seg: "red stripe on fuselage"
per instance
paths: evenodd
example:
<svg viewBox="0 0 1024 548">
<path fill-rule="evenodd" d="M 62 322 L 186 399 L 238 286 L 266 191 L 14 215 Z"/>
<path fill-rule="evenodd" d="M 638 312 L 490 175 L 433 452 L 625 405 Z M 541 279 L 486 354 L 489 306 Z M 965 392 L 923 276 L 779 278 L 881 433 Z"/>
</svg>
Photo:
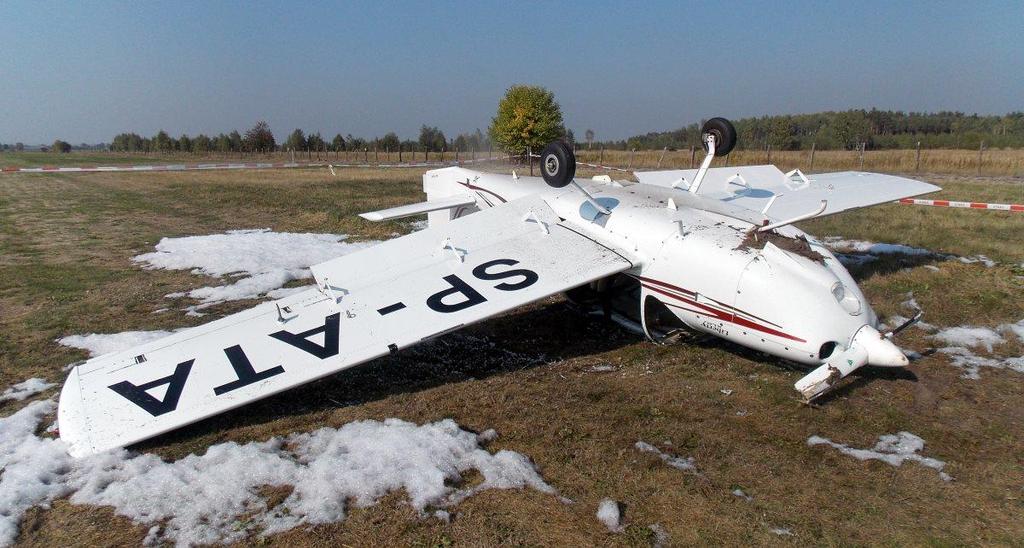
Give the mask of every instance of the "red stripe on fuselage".
<svg viewBox="0 0 1024 548">
<path fill-rule="evenodd" d="M 803 343 L 807 342 L 806 340 L 796 337 L 775 329 L 761 325 L 726 311 L 717 309 L 685 298 L 649 284 L 642 284 L 646 288 L 692 306 L 695 306 L 711 313 L 709 315 L 717 319 L 769 334 Z"/>
<path fill-rule="evenodd" d="M 642 282 L 657 284 L 662 286 L 696 298 L 697 293 L 662 281 L 635 275 L 632 276 Z M 735 313 L 742 314 L 758 320 L 776 327 L 781 327 L 779 325 L 745 311 L 738 309 L 720 301 L 706 297 L 710 300 L 723 307 L 730 309 Z"/>
</svg>

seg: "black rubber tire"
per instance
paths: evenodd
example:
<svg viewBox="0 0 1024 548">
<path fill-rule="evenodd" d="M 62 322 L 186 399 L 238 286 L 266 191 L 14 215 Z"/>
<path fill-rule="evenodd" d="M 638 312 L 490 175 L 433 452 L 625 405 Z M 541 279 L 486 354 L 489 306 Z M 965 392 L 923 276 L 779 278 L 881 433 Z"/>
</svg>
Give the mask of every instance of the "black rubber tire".
<svg viewBox="0 0 1024 548">
<path fill-rule="evenodd" d="M 735 128 L 726 118 L 716 117 L 705 122 L 701 130 L 701 142 L 706 152 L 708 146 L 704 140 L 704 135 L 710 134 L 714 136 L 716 145 L 715 156 L 720 157 L 725 156 L 731 152 L 736 145 L 737 135 Z"/>
<path fill-rule="evenodd" d="M 573 180 L 576 170 L 576 162 L 574 154 L 570 146 L 561 141 L 553 141 L 546 146 L 540 155 L 540 167 L 543 178 L 548 185 L 555 188 L 561 188 L 567 185 Z"/>
</svg>

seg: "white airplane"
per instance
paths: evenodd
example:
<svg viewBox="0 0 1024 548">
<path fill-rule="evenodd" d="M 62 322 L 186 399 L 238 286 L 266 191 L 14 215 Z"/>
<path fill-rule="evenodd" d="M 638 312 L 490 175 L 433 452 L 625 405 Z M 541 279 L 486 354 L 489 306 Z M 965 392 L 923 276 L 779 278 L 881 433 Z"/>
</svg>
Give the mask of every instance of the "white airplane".
<svg viewBox="0 0 1024 548">
<path fill-rule="evenodd" d="M 617 320 L 630 322 L 654 341 L 666 341 L 685 330 L 709 334 L 770 355 L 816 367 L 794 385 L 807 401 L 821 395 L 854 370 L 865 365 L 899 367 L 909 363 L 901 350 L 879 331 L 878 318 L 851 276 L 826 247 L 794 226 L 795 222 L 940 190 L 934 185 L 895 176 L 856 172 L 804 175 L 798 169 L 785 174 L 773 166 L 709 168 L 713 158 L 727 154 L 735 146 L 736 134 L 730 122 L 718 117 L 705 123 L 702 137 L 707 154 L 698 170 L 635 172 L 638 182 L 612 181 L 608 176 L 576 181 L 574 154 L 564 143 L 551 143 L 539 158 L 543 178 L 483 173 L 459 167 L 430 170 L 422 176 L 427 201 L 361 215 L 374 222 L 428 213 L 429 228 L 311 267 L 318 287 L 127 350 L 90 359 L 72 370 L 59 398 L 59 431 L 74 456 L 83 456 L 131 444 L 434 338 L 562 291 L 576 301 L 596 303 Z"/>
</svg>

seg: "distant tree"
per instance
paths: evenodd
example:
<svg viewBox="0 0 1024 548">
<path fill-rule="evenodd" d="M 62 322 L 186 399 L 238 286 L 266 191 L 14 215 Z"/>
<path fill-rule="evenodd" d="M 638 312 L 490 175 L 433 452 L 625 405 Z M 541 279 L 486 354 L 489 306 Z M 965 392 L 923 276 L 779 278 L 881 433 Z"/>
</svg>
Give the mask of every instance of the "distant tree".
<svg viewBox="0 0 1024 548">
<path fill-rule="evenodd" d="M 57 138 L 52 144 L 51 149 L 53 152 L 62 153 L 69 153 L 72 148 L 70 144 Z"/>
<path fill-rule="evenodd" d="M 389 132 L 383 137 L 378 140 L 378 148 L 388 151 L 397 151 L 401 143 L 397 135 L 393 132 Z"/>
<path fill-rule="evenodd" d="M 15 146 L 15 150 L 20 152 L 24 150 L 24 144 L 20 142 L 16 142 Z"/>
<path fill-rule="evenodd" d="M 172 140 L 168 134 L 164 130 L 160 130 L 152 139 L 152 147 L 157 151 L 162 152 L 172 150 L 173 146 Z"/>
<path fill-rule="evenodd" d="M 362 138 L 354 137 L 350 134 L 348 134 L 345 139 L 347 144 L 346 145 L 348 150 L 353 150 L 357 151 L 366 148 L 366 140 Z"/>
<path fill-rule="evenodd" d="M 186 134 L 182 134 L 177 141 L 177 150 L 186 152 L 190 152 L 192 149 L 192 141 Z"/>
<path fill-rule="evenodd" d="M 587 129 L 585 132 L 585 139 L 587 143 L 587 148 L 590 149 L 595 138 L 595 132 L 591 129 Z"/>
<path fill-rule="evenodd" d="M 209 152 L 212 148 L 212 142 L 210 138 L 203 134 L 199 134 L 192 142 L 192 151 L 196 153 L 204 153 Z"/>
<path fill-rule="evenodd" d="M 544 88 L 537 86 L 516 85 L 509 88 L 498 106 L 497 115 L 493 119 L 489 131 L 492 140 L 505 151 L 514 154 L 522 154 L 529 147 L 538 152 L 549 142 L 563 137 L 565 132 L 561 110 L 552 93 Z"/>
<path fill-rule="evenodd" d="M 228 136 L 230 144 L 230 150 L 236 152 L 242 150 L 243 144 L 243 139 L 237 130 L 233 130 Z"/>
<path fill-rule="evenodd" d="M 566 129 L 563 137 L 564 141 L 570 145 L 575 145 L 575 139 L 574 132 L 570 129 Z"/>
<path fill-rule="evenodd" d="M 340 133 L 335 135 L 332 141 L 332 149 L 335 151 L 341 151 L 345 150 L 346 144 L 345 140 Z"/>
<path fill-rule="evenodd" d="M 246 132 L 244 139 L 244 143 L 247 148 L 252 151 L 273 151 L 276 147 L 276 142 L 267 122 L 261 120 Z"/>
<path fill-rule="evenodd" d="M 768 131 L 767 140 L 775 150 L 793 150 L 799 148 L 799 141 L 795 138 L 792 120 L 787 116 L 778 116 L 773 119 L 768 126 Z"/>
<path fill-rule="evenodd" d="M 221 152 L 227 152 L 231 151 L 231 141 L 229 137 L 225 134 L 221 132 L 213 141 L 213 147 L 216 151 Z"/>
<path fill-rule="evenodd" d="M 297 128 L 290 134 L 284 144 L 285 149 L 297 151 L 302 150 L 306 150 L 308 145 L 306 138 L 302 130 Z"/>
<path fill-rule="evenodd" d="M 420 146 L 427 150 L 435 151 L 444 149 L 446 144 L 446 139 L 442 131 L 435 127 L 430 127 L 423 125 L 420 132 L 419 141 Z"/>
<path fill-rule="evenodd" d="M 308 135 L 307 141 L 307 146 L 309 150 L 318 151 L 324 150 L 326 144 L 319 132 Z"/>
<path fill-rule="evenodd" d="M 464 151 L 469 149 L 469 140 L 465 134 L 459 134 L 454 140 L 453 145 L 454 150 L 460 150 Z"/>
<path fill-rule="evenodd" d="M 2 147 L 3 150 L 6 151 L 10 150 L 11 146 L 8 144 L 3 144 Z"/>
</svg>

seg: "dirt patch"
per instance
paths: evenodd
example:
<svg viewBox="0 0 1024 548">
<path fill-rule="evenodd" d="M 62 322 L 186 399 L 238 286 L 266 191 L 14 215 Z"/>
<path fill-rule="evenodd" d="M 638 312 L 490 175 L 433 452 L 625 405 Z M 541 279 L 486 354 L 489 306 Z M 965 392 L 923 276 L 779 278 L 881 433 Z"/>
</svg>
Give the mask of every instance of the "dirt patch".
<svg viewBox="0 0 1024 548">
<path fill-rule="evenodd" d="M 762 250 L 768 242 L 781 249 L 809 259 L 815 261 L 824 263 L 825 257 L 813 250 L 810 246 L 808 241 L 802 236 L 794 238 L 783 235 L 774 231 L 760 232 L 753 230 L 748 232 L 742 242 L 734 249 L 741 250 Z"/>
</svg>

